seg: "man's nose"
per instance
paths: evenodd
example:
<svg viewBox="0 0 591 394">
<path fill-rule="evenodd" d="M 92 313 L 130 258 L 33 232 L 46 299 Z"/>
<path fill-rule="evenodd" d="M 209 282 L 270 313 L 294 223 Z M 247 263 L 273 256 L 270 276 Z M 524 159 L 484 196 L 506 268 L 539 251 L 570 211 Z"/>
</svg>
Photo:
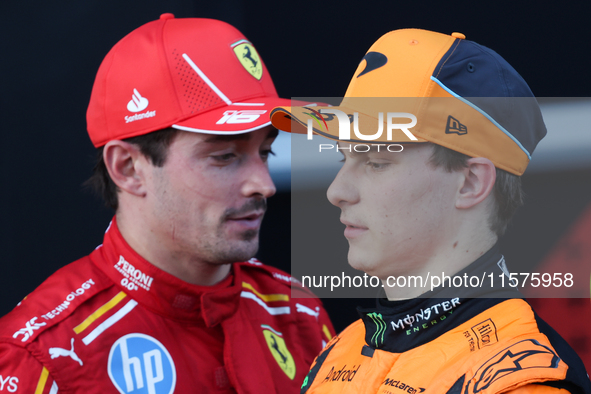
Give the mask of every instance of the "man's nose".
<svg viewBox="0 0 591 394">
<path fill-rule="evenodd" d="M 347 204 L 356 203 L 360 197 L 357 189 L 354 184 L 351 174 L 343 166 L 327 190 L 327 197 L 330 203 L 340 208 Z"/>
<path fill-rule="evenodd" d="M 258 195 L 268 198 L 274 195 L 276 191 L 276 188 L 271 178 L 267 163 L 260 159 L 256 159 L 250 167 L 246 169 L 246 176 L 247 178 L 243 185 L 243 194 L 248 197 Z"/>
</svg>

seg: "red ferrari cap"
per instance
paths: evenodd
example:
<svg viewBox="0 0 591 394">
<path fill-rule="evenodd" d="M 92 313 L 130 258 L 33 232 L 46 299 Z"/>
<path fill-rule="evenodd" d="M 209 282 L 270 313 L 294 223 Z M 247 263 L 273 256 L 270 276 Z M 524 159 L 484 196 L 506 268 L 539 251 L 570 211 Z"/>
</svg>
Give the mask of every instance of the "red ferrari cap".
<svg viewBox="0 0 591 394">
<path fill-rule="evenodd" d="M 173 14 L 162 14 L 159 20 L 150 22 L 133 31 L 116 44 L 107 55 L 99 68 L 93 88 L 87 113 L 87 126 L 90 137 L 95 147 L 99 147 L 114 139 L 124 139 L 171 127 L 192 132 L 211 134 L 235 134 L 246 133 L 270 125 L 269 115 L 272 108 L 281 105 L 289 105 L 289 100 L 279 98 L 271 78 L 262 60 L 254 47 L 239 30 L 224 22 L 210 19 L 192 18 L 175 19 Z"/>
</svg>

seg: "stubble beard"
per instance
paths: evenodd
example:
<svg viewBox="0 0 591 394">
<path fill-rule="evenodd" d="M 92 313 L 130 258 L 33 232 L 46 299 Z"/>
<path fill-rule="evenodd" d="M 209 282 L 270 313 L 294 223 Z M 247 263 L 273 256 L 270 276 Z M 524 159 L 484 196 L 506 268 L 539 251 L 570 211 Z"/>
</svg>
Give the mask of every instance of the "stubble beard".
<svg viewBox="0 0 591 394">
<path fill-rule="evenodd" d="M 259 247 L 259 229 L 254 229 L 246 230 L 238 234 L 237 239 L 228 240 L 228 236 L 225 231 L 225 225 L 229 217 L 238 216 L 244 213 L 256 210 L 261 210 L 266 211 L 266 199 L 254 199 L 237 209 L 227 209 L 222 216 L 218 224 L 216 234 L 213 240 L 202 246 L 204 250 L 209 256 L 208 260 L 214 264 L 227 264 L 235 262 L 246 261 L 255 256 Z"/>
</svg>

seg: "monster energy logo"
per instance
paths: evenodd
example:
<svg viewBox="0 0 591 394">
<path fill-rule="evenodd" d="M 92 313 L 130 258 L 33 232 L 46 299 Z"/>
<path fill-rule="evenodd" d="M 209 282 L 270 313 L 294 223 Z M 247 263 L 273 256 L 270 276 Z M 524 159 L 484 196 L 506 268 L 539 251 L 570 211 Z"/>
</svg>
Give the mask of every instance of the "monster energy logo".
<svg viewBox="0 0 591 394">
<path fill-rule="evenodd" d="M 302 390 L 308 383 L 308 376 L 306 376 L 304 381 L 301 387 Z"/>
<path fill-rule="evenodd" d="M 371 339 L 372 344 L 377 348 L 384 344 L 384 336 L 387 326 L 380 313 L 373 312 L 368 314 L 367 316 L 372 319 L 376 326 L 376 330 Z"/>
</svg>

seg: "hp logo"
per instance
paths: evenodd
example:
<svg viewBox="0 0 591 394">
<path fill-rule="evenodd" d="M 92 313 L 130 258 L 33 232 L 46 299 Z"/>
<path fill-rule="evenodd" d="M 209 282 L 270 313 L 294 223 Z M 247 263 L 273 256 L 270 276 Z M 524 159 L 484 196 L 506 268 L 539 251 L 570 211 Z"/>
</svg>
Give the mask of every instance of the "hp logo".
<svg viewBox="0 0 591 394">
<path fill-rule="evenodd" d="M 176 372 L 173 360 L 166 348 L 156 339 L 144 334 L 134 333 L 123 336 L 116 341 L 111 348 L 108 363 L 108 373 L 113 383 L 120 393 L 125 394 L 131 393 L 138 394 L 142 393 L 153 394 L 170 394 L 174 392 L 176 381 Z"/>
</svg>

